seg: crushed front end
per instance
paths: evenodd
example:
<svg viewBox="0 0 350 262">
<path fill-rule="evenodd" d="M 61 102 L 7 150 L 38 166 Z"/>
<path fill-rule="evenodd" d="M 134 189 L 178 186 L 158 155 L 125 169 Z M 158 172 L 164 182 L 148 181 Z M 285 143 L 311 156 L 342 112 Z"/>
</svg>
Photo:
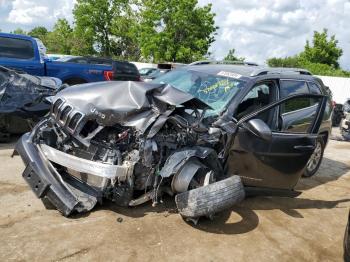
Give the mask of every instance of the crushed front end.
<svg viewBox="0 0 350 262">
<path fill-rule="evenodd" d="M 30 134 L 25 134 L 18 143 L 15 150 L 22 158 L 26 166 L 23 176 L 38 198 L 45 198 L 66 216 L 74 212 L 90 211 L 98 203 L 102 203 L 103 199 L 108 199 L 122 206 L 135 206 L 151 200 L 155 205 L 163 193 L 172 195 L 188 189 L 195 174 L 211 174 L 208 168 L 218 176 L 224 174 L 216 153 L 220 148 L 221 132 L 210 131 L 202 121 L 206 106 L 188 95 L 168 86 L 128 82 L 130 83 L 104 83 L 83 85 L 62 91 L 54 98 L 49 117 L 37 125 Z M 194 157 L 208 163 L 206 167 L 199 161 L 191 161 L 192 176 L 174 182 L 172 177 L 180 172 L 184 163 Z M 90 99 L 85 101 L 85 97 Z"/>
</svg>

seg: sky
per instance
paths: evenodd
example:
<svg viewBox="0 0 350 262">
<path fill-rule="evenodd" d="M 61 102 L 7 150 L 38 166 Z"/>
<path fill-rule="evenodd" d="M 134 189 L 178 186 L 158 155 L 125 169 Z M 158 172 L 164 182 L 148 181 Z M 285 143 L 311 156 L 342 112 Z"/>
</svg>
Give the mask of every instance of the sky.
<svg viewBox="0 0 350 262">
<path fill-rule="evenodd" d="M 216 40 L 210 50 L 217 59 L 222 59 L 231 48 L 235 48 L 238 56 L 245 57 L 247 61 L 264 64 L 268 57 L 283 57 L 296 54 L 303 50 L 307 38 L 312 39 L 314 30 L 320 31 L 324 28 L 328 28 L 330 34 L 335 34 L 344 53 L 340 60 L 341 66 L 350 71 L 350 0 L 221 0 L 199 0 L 200 5 L 212 3 L 212 8 L 216 15 L 216 23 L 220 28 L 217 33 Z M 0 29 L 4 32 L 12 31 L 19 27 L 28 30 L 41 24 L 51 30 L 57 18 L 65 18 L 73 22 L 72 10 L 75 0 L 0 0 Z"/>
</svg>

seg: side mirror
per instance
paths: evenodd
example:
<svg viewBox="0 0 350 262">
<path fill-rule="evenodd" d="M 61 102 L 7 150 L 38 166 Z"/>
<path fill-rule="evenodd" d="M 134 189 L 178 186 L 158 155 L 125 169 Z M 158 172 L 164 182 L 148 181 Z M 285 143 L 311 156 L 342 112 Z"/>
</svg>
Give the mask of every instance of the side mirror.
<svg viewBox="0 0 350 262">
<path fill-rule="evenodd" d="M 268 125 L 263 121 L 260 119 L 252 119 L 247 122 L 246 121 L 245 127 L 251 132 L 255 135 L 266 141 L 270 141 L 272 137 L 272 132 Z"/>
</svg>

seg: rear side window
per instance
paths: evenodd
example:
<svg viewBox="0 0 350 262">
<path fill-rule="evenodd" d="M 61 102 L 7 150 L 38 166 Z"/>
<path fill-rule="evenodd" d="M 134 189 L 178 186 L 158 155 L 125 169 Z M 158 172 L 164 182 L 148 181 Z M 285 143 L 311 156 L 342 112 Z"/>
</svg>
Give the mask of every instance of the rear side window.
<svg viewBox="0 0 350 262">
<path fill-rule="evenodd" d="M 12 58 L 19 59 L 33 59 L 34 57 L 34 50 L 32 42 L 28 40 L 18 39 L 9 38 L 5 37 L 0 37 L 0 57 Z"/>
<path fill-rule="evenodd" d="M 280 97 L 283 98 L 293 95 L 300 94 L 308 94 L 309 92 L 308 86 L 307 86 L 306 82 L 302 81 L 282 80 L 281 79 L 280 86 L 281 84 L 280 93 Z M 311 102 L 310 98 L 295 98 L 297 99 L 290 100 L 281 106 L 281 113 L 287 113 L 305 108 L 311 106 Z"/>
<path fill-rule="evenodd" d="M 318 85 L 314 84 L 316 83 L 309 82 L 308 85 L 309 85 L 310 93 L 313 94 L 322 94 Z"/>
</svg>

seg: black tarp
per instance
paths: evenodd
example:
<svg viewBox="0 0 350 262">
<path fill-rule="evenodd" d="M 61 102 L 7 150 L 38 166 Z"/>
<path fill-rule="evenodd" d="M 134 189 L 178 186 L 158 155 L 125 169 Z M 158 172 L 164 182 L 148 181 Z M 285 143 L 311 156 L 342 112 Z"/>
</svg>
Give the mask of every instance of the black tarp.
<svg viewBox="0 0 350 262">
<path fill-rule="evenodd" d="M 44 110 L 49 111 L 49 105 L 43 106 L 39 106 L 46 97 L 55 95 L 57 89 L 61 84 L 60 80 L 52 78 L 42 77 L 37 77 L 26 74 L 21 74 L 3 67 L 0 67 L 0 114 L 9 113 L 19 113 L 40 111 Z"/>
<path fill-rule="evenodd" d="M 0 66 L 0 138 L 9 134 L 21 134 L 30 130 L 30 125 L 35 124 L 42 117 L 46 115 L 50 108 L 50 103 L 44 100 L 48 97 L 56 94 L 62 83 L 59 79 L 47 77 L 38 77 L 19 72 Z"/>
</svg>

